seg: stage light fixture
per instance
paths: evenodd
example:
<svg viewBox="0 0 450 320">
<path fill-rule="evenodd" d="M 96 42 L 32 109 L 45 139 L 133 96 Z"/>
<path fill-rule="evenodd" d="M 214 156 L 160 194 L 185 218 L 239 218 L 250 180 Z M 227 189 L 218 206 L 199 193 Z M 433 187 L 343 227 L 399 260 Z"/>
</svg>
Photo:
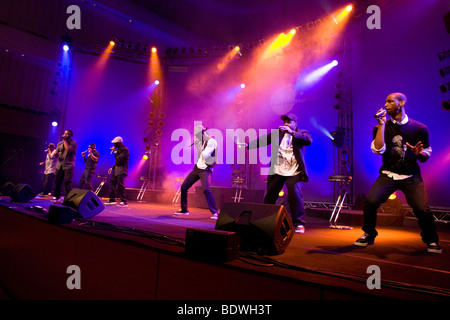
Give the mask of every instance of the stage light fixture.
<svg viewBox="0 0 450 320">
<path fill-rule="evenodd" d="M 347 5 L 345 9 L 348 13 L 349 12 L 352 11 L 353 7 L 351 4 L 349 5 Z"/>
<path fill-rule="evenodd" d="M 450 111 L 450 100 L 445 100 L 441 101 L 441 106 L 443 110 Z"/>
<path fill-rule="evenodd" d="M 440 86 L 440 91 L 443 93 L 449 92 L 448 91 L 450 87 L 450 82 L 447 82 L 447 83 Z"/>
<path fill-rule="evenodd" d="M 51 123 L 53 127 L 57 127 L 58 126 L 58 122 L 56 121 L 54 121 Z"/>
<path fill-rule="evenodd" d="M 440 75 L 443 77 L 449 74 L 450 74 L 450 66 L 448 66 L 444 68 L 439 70 Z"/>
<path fill-rule="evenodd" d="M 243 82 L 240 86 L 242 89 L 246 87 L 246 86 Z"/>
<path fill-rule="evenodd" d="M 450 50 L 447 50 L 447 51 L 439 53 L 438 56 L 439 60 L 442 61 L 448 58 L 450 58 Z"/>
<path fill-rule="evenodd" d="M 69 51 L 70 47 L 69 49 L 69 46 L 66 44 L 63 45 L 63 49 L 65 52 Z"/>
<path fill-rule="evenodd" d="M 115 44 L 115 43 L 112 39 L 110 42 L 111 47 L 112 46 L 116 45 Z"/>
<path fill-rule="evenodd" d="M 148 155 L 146 154 L 144 154 L 143 157 L 144 160 L 148 160 Z"/>
<path fill-rule="evenodd" d="M 155 85 L 159 85 L 160 83 L 160 81 L 159 80 L 155 80 L 154 83 Z"/>
</svg>

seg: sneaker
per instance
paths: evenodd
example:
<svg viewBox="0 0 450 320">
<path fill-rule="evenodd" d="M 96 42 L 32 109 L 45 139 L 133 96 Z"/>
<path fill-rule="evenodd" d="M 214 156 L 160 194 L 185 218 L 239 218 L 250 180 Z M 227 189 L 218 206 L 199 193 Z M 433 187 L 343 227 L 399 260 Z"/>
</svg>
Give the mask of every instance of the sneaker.
<svg viewBox="0 0 450 320">
<path fill-rule="evenodd" d="M 108 205 L 113 205 L 118 203 L 114 200 L 109 200 L 103 204 Z"/>
<path fill-rule="evenodd" d="M 219 215 L 219 213 L 215 212 L 217 213 L 213 213 L 210 219 L 217 220 Z"/>
<path fill-rule="evenodd" d="M 366 233 L 364 233 L 360 238 L 355 241 L 354 245 L 355 245 L 363 247 L 367 247 L 366 246 L 374 244 L 375 236 L 372 236 Z"/>
<path fill-rule="evenodd" d="M 117 207 L 128 207 L 128 203 L 123 202 L 119 202 L 121 203 L 117 204 Z"/>
<path fill-rule="evenodd" d="M 430 253 L 438 253 L 438 254 L 442 253 L 442 249 L 439 243 L 433 242 L 427 244 L 427 251 Z"/>
<path fill-rule="evenodd" d="M 189 212 L 188 211 L 184 211 L 180 210 L 176 212 L 175 211 L 174 215 L 181 215 L 188 216 L 189 214 Z"/>
<path fill-rule="evenodd" d="M 295 227 L 295 233 L 299 233 L 303 234 L 305 232 L 305 228 L 304 225 L 299 225 Z"/>
</svg>

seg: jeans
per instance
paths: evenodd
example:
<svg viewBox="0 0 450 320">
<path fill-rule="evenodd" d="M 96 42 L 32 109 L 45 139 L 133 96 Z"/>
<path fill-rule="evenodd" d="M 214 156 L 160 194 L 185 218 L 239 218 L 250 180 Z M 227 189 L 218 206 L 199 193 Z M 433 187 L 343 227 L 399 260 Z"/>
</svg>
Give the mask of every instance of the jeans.
<svg viewBox="0 0 450 320">
<path fill-rule="evenodd" d="M 218 212 L 213 194 L 210 187 L 210 175 L 212 174 L 212 170 L 208 168 L 206 169 L 199 169 L 196 165 L 194 168 L 185 179 L 182 184 L 180 188 L 181 193 L 180 198 L 181 211 L 186 212 L 188 211 L 187 202 L 187 196 L 189 188 L 196 182 L 201 179 L 201 184 L 210 210 L 212 214 L 216 213 Z"/>
<path fill-rule="evenodd" d="M 287 176 L 283 176 L 276 174 L 272 174 L 274 175 L 269 175 L 267 185 L 267 191 L 264 200 L 264 204 L 275 204 L 278 198 L 279 193 L 282 189 L 285 183 L 287 188 L 288 196 L 288 200 L 292 221 L 294 226 L 305 225 L 305 212 L 304 207 L 303 194 L 301 188 L 301 175 Z"/>
<path fill-rule="evenodd" d="M 433 216 L 428 206 L 428 201 L 424 183 L 420 174 L 417 174 L 412 177 L 402 180 L 394 180 L 383 174 L 381 174 L 374 183 L 365 202 L 364 209 L 364 222 L 363 231 L 373 236 L 379 234 L 376 230 L 377 210 L 383 202 L 386 202 L 391 194 L 398 190 L 402 191 L 405 195 L 406 200 L 408 204 L 412 209 L 414 214 L 417 218 L 422 231 L 421 233 L 422 239 L 425 243 L 438 242 L 439 238 L 436 232 L 436 228 Z"/>
<path fill-rule="evenodd" d="M 51 173 L 49 174 L 44 174 L 43 178 L 42 189 L 43 194 L 46 195 L 52 192 L 55 178 L 55 173 Z"/>
</svg>

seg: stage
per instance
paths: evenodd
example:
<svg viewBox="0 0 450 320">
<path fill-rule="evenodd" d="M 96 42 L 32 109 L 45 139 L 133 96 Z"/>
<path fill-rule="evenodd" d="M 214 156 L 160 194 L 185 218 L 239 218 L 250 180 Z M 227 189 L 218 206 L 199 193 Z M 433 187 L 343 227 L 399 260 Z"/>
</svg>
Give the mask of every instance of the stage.
<svg viewBox="0 0 450 320">
<path fill-rule="evenodd" d="M 185 254 L 185 230 L 190 228 L 214 231 L 216 222 L 206 208 L 190 207 L 190 216 L 173 216 L 179 207 L 170 203 L 144 202 L 130 201 L 128 207 L 106 206 L 102 212 L 89 219 L 78 218 L 69 224 L 49 224 L 46 211 L 52 203 L 50 197 L 35 198 L 27 203 L 13 203 L 9 197 L 2 197 L 0 204 L 0 299 L 5 300 L 206 300 L 214 301 L 233 300 L 365 300 L 372 299 L 415 300 L 448 300 L 450 293 L 450 267 L 448 263 L 450 252 L 450 229 L 447 223 L 437 223 L 443 254 L 429 254 L 420 238 L 417 222 L 414 218 L 404 218 L 402 225 L 382 225 L 378 227 L 379 234 L 374 245 L 364 248 L 352 244 L 363 233 L 357 224 L 350 230 L 329 229 L 327 216 L 308 210 L 306 232 L 294 235 L 285 252 L 279 255 L 264 256 L 241 251 L 237 259 L 226 262 L 209 261 L 207 255 L 202 259 L 193 259 Z M 79 267 L 81 288 L 68 288 L 72 273 L 70 266 Z M 378 267 L 380 288 L 368 289 L 376 281 L 373 266 Z"/>
</svg>

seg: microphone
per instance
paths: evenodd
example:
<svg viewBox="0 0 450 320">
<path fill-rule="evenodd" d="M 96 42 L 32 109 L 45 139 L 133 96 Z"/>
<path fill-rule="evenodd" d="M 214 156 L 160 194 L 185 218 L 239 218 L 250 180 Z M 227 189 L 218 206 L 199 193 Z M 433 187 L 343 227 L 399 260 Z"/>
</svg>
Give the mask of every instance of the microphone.
<svg viewBox="0 0 450 320">
<path fill-rule="evenodd" d="M 206 132 L 208 129 L 208 127 L 204 127 L 206 128 L 202 130 L 202 134 Z M 195 143 L 195 141 L 191 143 L 189 147 L 193 146 Z"/>
<path fill-rule="evenodd" d="M 375 118 L 379 118 L 383 116 L 384 116 L 387 111 L 384 107 L 381 111 L 377 112 L 374 116 Z"/>
</svg>

